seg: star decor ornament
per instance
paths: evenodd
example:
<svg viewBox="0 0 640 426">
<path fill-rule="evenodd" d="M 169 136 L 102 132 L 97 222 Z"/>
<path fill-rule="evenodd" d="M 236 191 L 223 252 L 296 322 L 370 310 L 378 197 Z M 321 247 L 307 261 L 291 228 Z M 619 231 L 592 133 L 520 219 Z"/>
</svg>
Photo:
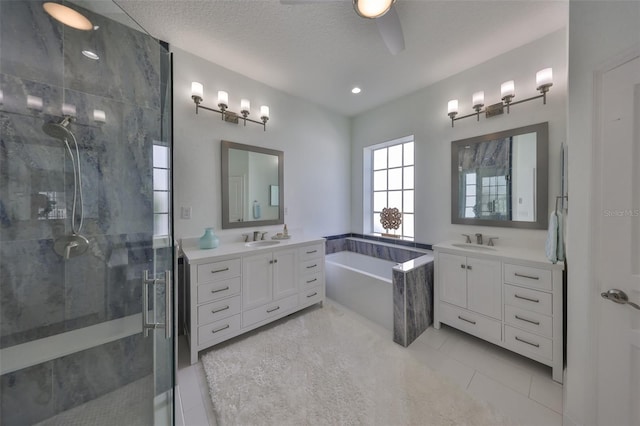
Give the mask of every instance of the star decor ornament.
<svg viewBox="0 0 640 426">
<path fill-rule="evenodd" d="M 383 208 L 380 217 L 380 222 L 383 227 L 387 232 L 382 234 L 384 236 L 398 238 L 399 236 L 395 234 L 389 234 L 388 231 L 390 229 L 397 230 L 400 226 L 402 222 L 402 217 L 400 211 L 396 208 Z"/>
</svg>

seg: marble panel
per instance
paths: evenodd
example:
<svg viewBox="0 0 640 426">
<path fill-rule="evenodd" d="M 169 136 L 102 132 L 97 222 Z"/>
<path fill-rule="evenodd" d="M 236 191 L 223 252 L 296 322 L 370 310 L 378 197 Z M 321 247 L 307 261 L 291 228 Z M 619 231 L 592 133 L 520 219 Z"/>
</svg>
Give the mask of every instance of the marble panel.
<svg viewBox="0 0 640 426">
<path fill-rule="evenodd" d="M 325 250 L 326 254 L 330 254 L 343 251 L 347 251 L 347 242 L 346 238 L 341 238 L 337 239 L 327 239 L 325 245 Z"/>
<path fill-rule="evenodd" d="M 0 424 L 7 426 L 20 426 L 33 424 L 50 417 L 54 414 L 53 377 L 53 362 L 48 362 L 0 376 Z"/>
<path fill-rule="evenodd" d="M 55 325 L 64 320 L 65 295 L 64 290 L 64 264 L 62 258 L 53 251 L 53 240 L 27 240 L 29 241 L 0 242 L 0 283 L 0 327 L 3 347 L 11 346 L 25 341 L 30 338 L 39 338 L 61 331 Z"/>
<path fill-rule="evenodd" d="M 61 412 L 86 402 L 150 374 L 153 368 L 152 338 L 143 338 L 142 333 L 53 360 L 53 391 L 55 412 Z"/>
<path fill-rule="evenodd" d="M 413 341 L 433 323 L 433 290 L 434 264 L 431 262 L 427 264 L 414 269 L 406 273 L 406 291 L 407 295 L 406 299 L 407 305 L 406 315 L 407 327 L 407 345 Z"/>
<path fill-rule="evenodd" d="M 9 74 L 31 80 L 58 86 L 62 86 L 64 65 L 63 60 L 63 25 L 44 12 L 41 1 L 3 1 L 0 21 L 0 73 Z"/>
<path fill-rule="evenodd" d="M 160 95 L 161 47 L 157 40 L 134 29 L 84 9 L 78 8 L 99 28 L 95 31 L 65 31 L 63 35 L 64 45 L 64 77 L 65 87 L 75 90 L 137 105 L 157 109 L 161 107 Z M 89 59 L 82 54 L 82 50 L 90 50 L 98 54 L 99 60 Z"/>
<path fill-rule="evenodd" d="M 405 277 L 405 273 L 394 270 L 392 274 L 393 313 L 393 341 L 405 347 L 407 346 L 406 341 L 407 336 L 406 325 L 406 303 L 405 296 L 406 292 Z"/>
<path fill-rule="evenodd" d="M 393 337 L 395 342 L 405 347 L 409 345 L 433 323 L 433 261 L 406 272 L 393 270 L 393 296 L 394 318 Z"/>
</svg>

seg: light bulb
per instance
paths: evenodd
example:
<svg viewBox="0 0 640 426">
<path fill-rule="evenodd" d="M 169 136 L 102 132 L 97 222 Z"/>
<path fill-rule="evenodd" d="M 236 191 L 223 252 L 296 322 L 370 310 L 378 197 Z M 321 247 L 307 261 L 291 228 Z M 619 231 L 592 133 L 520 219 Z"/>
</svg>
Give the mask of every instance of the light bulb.
<svg viewBox="0 0 640 426">
<path fill-rule="evenodd" d="M 270 114 L 269 107 L 264 105 L 260 107 L 260 118 L 262 119 L 267 118 L 268 120 L 269 116 L 269 112 Z"/>
<path fill-rule="evenodd" d="M 218 91 L 218 106 L 220 107 L 224 106 L 226 108 L 228 105 L 228 93 L 225 91 Z"/>
<path fill-rule="evenodd" d="M 458 112 L 458 100 L 456 99 L 452 100 L 451 99 L 448 103 L 448 114 L 457 114 Z"/>
<path fill-rule="evenodd" d="M 250 101 L 246 99 L 241 99 L 240 106 L 240 112 L 242 113 L 246 112 L 248 115 L 250 111 Z"/>
<path fill-rule="evenodd" d="M 553 82 L 553 73 L 552 68 L 546 68 L 541 70 L 536 73 L 536 84 L 538 90 L 552 86 Z"/>
<path fill-rule="evenodd" d="M 202 84 L 198 82 L 192 82 L 191 85 L 191 91 L 192 97 L 196 97 L 203 98 L 203 94 L 204 90 Z"/>
<path fill-rule="evenodd" d="M 515 84 L 513 80 L 510 80 L 505 82 L 501 84 L 501 98 L 504 99 L 508 97 L 511 98 L 515 96 Z"/>
<path fill-rule="evenodd" d="M 481 91 L 473 93 L 472 100 L 472 107 L 475 108 L 480 108 L 485 105 L 484 104 L 484 91 Z"/>
</svg>

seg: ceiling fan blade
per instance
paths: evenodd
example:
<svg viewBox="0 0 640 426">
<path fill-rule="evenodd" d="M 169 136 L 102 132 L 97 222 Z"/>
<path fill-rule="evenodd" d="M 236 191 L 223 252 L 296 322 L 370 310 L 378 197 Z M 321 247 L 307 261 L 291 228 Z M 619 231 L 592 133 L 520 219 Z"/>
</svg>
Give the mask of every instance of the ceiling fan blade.
<svg viewBox="0 0 640 426">
<path fill-rule="evenodd" d="M 402 28 L 399 17 L 395 8 L 393 5 L 385 15 L 375 19 L 375 21 L 381 36 L 390 52 L 395 55 L 405 49 L 405 43 Z"/>
</svg>

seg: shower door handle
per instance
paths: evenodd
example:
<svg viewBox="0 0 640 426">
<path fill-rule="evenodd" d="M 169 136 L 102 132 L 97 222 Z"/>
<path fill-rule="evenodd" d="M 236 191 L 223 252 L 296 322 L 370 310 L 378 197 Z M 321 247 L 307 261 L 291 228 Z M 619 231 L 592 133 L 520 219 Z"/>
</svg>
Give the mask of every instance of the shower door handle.
<svg viewBox="0 0 640 426">
<path fill-rule="evenodd" d="M 171 271 L 165 271 L 163 280 L 153 278 L 149 278 L 149 270 L 144 271 L 142 286 L 143 294 L 143 299 L 142 326 L 145 338 L 149 336 L 149 330 L 154 329 L 165 329 L 165 338 L 171 338 L 171 314 L 172 308 L 171 299 L 172 289 L 172 282 Z M 155 291 L 157 283 L 165 283 L 165 322 L 160 322 L 150 321 L 148 316 L 149 306 L 149 288 L 151 286 L 155 308 Z M 155 316 L 155 309 L 154 310 L 154 318 Z"/>
</svg>

